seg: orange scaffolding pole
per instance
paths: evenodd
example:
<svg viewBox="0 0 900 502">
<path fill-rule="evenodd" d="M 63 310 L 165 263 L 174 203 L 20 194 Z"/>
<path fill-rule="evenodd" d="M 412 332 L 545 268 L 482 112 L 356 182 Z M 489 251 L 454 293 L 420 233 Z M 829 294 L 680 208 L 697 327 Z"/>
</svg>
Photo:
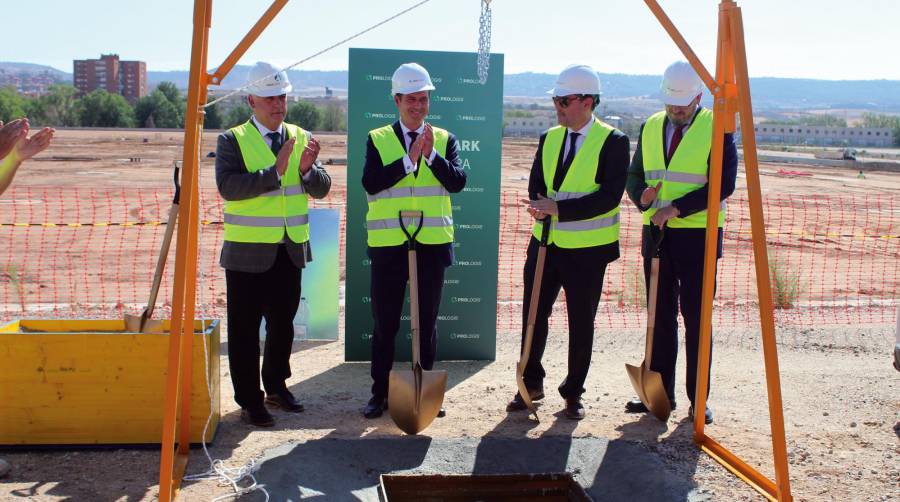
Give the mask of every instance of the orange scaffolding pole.
<svg viewBox="0 0 900 502">
<path fill-rule="evenodd" d="M 778 362 L 771 288 L 753 119 L 741 10 L 733 0 L 722 0 L 719 6 L 716 74 L 713 78 L 655 0 L 644 0 L 650 9 L 712 93 L 714 115 L 710 164 L 704 272 L 702 294 L 701 327 L 695 402 L 694 439 L 701 449 L 768 499 L 783 502 L 792 502 L 789 479 L 779 367 Z M 752 234 L 758 293 L 775 475 L 775 483 L 704 433 L 704 413 L 709 382 L 709 364 L 711 348 L 712 313 L 715 279 L 717 235 L 720 204 L 724 134 L 736 132 L 735 116 L 736 112 L 740 114 L 746 178 L 748 187 Z"/>
<path fill-rule="evenodd" d="M 230 70 L 289 0 L 275 0 L 214 74 L 206 73 L 212 12 L 212 0 L 194 0 L 192 49 L 185 122 L 182 179 L 182 202 L 180 207 L 176 251 L 175 276 L 173 290 L 163 424 L 161 444 L 159 502 L 168 502 L 175 499 L 188 461 L 190 441 L 190 420 L 193 340 L 196 299 L 196 283 L 198 248 L 199 181 L 199 151 L 205 114 L 201 105 L 206 102 L 208 85 L 219 85 Z"/>
</svg>

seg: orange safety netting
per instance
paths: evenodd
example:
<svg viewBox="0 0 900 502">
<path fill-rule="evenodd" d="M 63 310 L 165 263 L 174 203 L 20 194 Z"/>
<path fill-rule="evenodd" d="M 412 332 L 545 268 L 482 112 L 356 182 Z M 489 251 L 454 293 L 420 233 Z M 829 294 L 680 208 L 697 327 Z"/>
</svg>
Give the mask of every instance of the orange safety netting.
<svg viewBox="0 0 900 502">
<path fill-rule="evenodd" d="M 124 189 L 42 188 L 22 186 L 14 188 L 0 200 L 0 323 L 17 318 L 119 318 L 125 313 L 139 313 L 148 296 L 171 197 L 170 189 Z M 781 325 L 892 323 L 897 308 L 900 273 L 900 200 L 893 194 L 813 196 L 781 194 L 768 196 L 764 203 L 770 259 L 773 270 L 774 297 L 783 297 L 783 307 L 776 310 L 776 322 Z M 714 327 L 723 328 L 757 325 L 756 286 L 746 192 L 739 191 L 729 200 L 725 239 L 725 254 L 719 265 Z M 623 200 L 621 232 L 622 257 L 608 267 L 602 301 L 596 320 L 598 328 L 641 328 L 644 322 L 644 290 L 639 251 L 641 218 L 629 201 Z M 497 318 L 498 332 L 519 332 L 521 320 L 524 257 L 532 220 L 517 203 L 524 193 L 507 192 L 502 195 Z M 198 275 L 198 316 L 224 318 L 225 294 L 224 275 L 217 262 L 222 236 L 222 201 L 214 190 L 204 190 L 201 199 L 201 245 Z M 336 187 L 326 199 L 312 202 L 313 207 L 341 208 L 341 267 L 345 260 L 344 224 L 346 189 Z M 174 254 L 174 245 L 160 293 L 156 317 L 167 316 Z M 563 298 L 559 299 L 550 329 L 566 329 Z"/>
</svg>

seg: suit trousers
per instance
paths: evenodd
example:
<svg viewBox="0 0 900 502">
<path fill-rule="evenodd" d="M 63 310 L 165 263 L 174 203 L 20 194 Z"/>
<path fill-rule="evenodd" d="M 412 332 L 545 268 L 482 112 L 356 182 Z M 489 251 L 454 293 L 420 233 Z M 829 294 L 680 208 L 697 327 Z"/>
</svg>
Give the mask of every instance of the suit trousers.
<svg viewBox="0 0 900 502">
<path fill-rule="evenodd" d="M 407 297 L 406 290 L 409 277 L 408 251 L 404 248 L 398 248 L 396 253 L 382 254 L 372 260 L 371 271 L 371 292 L 374 326 L 372 344 L 371 376 L 373 380 L 371 391 L 373 396 L 384 398 L 388 396 L 389 375 L 394 360 L 396 336 L 400 328 L 402 309 Z M 435 361 L 437 340 L 436 324 L 441 300 L 446 263 L 433 252 L 417 252 L 417 271 L 419 294 L 420 362 L 424 370 L 431 370 Z M 403 343 L 409 343 L 407 337 L 402 336 Z"/>
<path fill-rule="evenodd" d="M 686 380 L 685 389 L 690 402 L 694 402 L 698 361 L 703 275 L 703 253 L 685 253 L 669 241 L 664 240 L 661 247 L 659 277 L 651 369 L 660 373 L 670 400 L 675 400 L 675 371 L 679 347 L 678 336 L 678 320 L 679 306 L 685 325 Z M 644 257 L 645 283 L 649 294 L 651 259 Z"/>
<path fill-rule="evenodd" d="M 231 377 L 234 388 L 236 402 L 243 408 L 263 407 L 264 396 L 259 386 L 260 374 L 260 357 L 259 336 L 261 320 L 265 318 L 267 327 L 261 374 L 263 385 L 267 394 L 273 394 L 287 390 L 285 382 L 291 375 L 290 360 L 294 335 L 293 321 L 300 303 L 302 270 L 293 263 L 284 245 L 279 245 L 276 258 L 272 266 L 264 272 L 255 273 L 226 270 L 228 334 L 228 349 Z"/>
<path fill-rule="evenodd" d="M 569 330 L 568 357 L 568 374 L 558 389 L 563 398 L 579 398 L 585 391 L 584 386 L 591 360 L 594 331 L 594 321 L 601 296 L 607 261 L 596 261 L 596 252 L 591 249 L 564 249 L 551 245 L 547 250 L 530 355 L 524 373 L 524 381 L 528 389 L 543 389 L 543 380 L 546 374 L 541 362 L 548 335 L 548 322 L 555 302 L 561 289 L 565 291 Z M 524 271 L 524 281 L 525 287 L 523 309 L 522 338 L 524 342 L 539 247 L 536 240 L 532 239 L 528 249 Z"/>
</svg>

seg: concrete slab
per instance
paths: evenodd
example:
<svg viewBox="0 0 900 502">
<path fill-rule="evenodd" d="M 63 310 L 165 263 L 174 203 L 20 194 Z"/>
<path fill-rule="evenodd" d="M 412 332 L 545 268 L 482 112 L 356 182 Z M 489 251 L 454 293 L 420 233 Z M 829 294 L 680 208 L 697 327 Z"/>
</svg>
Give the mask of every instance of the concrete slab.
<svg viewBox="0 0 900 502">
<path fill-rule="evenodd" d="M 471 438 L 437 439 L 419 436 L 397 438 L 357 439 L 328 438 L 284 445 L 268 450 L 260 462 L 260 469 L 256 476 L 269 492 L 273 500 L 294 501 L 309 499 L 335 501 L 378 501 L 379 474 L 388 473 L 494 474 L 570 472 L 595 501 L 703 501 L 708 497 L 698 492 L 690 473 L 678 473 L 667 467 L 661 457 L 632 441 L 589 438 L 550 437 L 532 439 L 504 438 Z M 247 500 L 256 500 L 257 495 L 247 495 Z"/>
</svg>

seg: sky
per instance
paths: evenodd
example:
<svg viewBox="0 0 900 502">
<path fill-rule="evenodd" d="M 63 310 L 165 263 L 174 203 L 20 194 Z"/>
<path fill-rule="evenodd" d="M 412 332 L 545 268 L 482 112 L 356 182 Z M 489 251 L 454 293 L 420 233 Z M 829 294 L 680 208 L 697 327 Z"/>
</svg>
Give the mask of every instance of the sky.
<svg viewBox="0 0 900 502">
<path fill-rule="evenodd" d="M 900 80 L 900 61 L 895 56 L 900 43 L 900 0 L 745 0 L 737 2 L 743 11 L 750 76 L 850 80 L 873 79 Z M 505 54 L 505 73 L 533 72 L 556 73 L 569 64 L 589 64 L 601 73 L 658 74 L 681 54 L 642 0 L 573 0 L 558 2 L 527 0 L 491 0 L 493 14 L 491 51 Z M 72 72 L 72 60 L 97 58 L 102 53 L 118 53 L 122 59 L 146 61 L 149 71 L 188 70 L 190 61 L 193 1 L 189 0 L 43 0 L 38 8 L 33 6 L 4 11 L 4 40 L 0 47 L 0 61 L 37 63 Z M 291 0 L 238 64 L 252 64 L 262 59 L 284 68 L 414 5 L 421 0 L 342 0 L 312 1 Z M 302 70 L 347 70 L 347 47 L 476 52 L 481 0 L 432 0 L 384 25 L 295 68 Z M 714 71 L 718 0 L 658 0 L 710 72 Z M 217 67 L 270 4 L 262 0 L 214 0 L 208 66 Z"/>
</svg>

